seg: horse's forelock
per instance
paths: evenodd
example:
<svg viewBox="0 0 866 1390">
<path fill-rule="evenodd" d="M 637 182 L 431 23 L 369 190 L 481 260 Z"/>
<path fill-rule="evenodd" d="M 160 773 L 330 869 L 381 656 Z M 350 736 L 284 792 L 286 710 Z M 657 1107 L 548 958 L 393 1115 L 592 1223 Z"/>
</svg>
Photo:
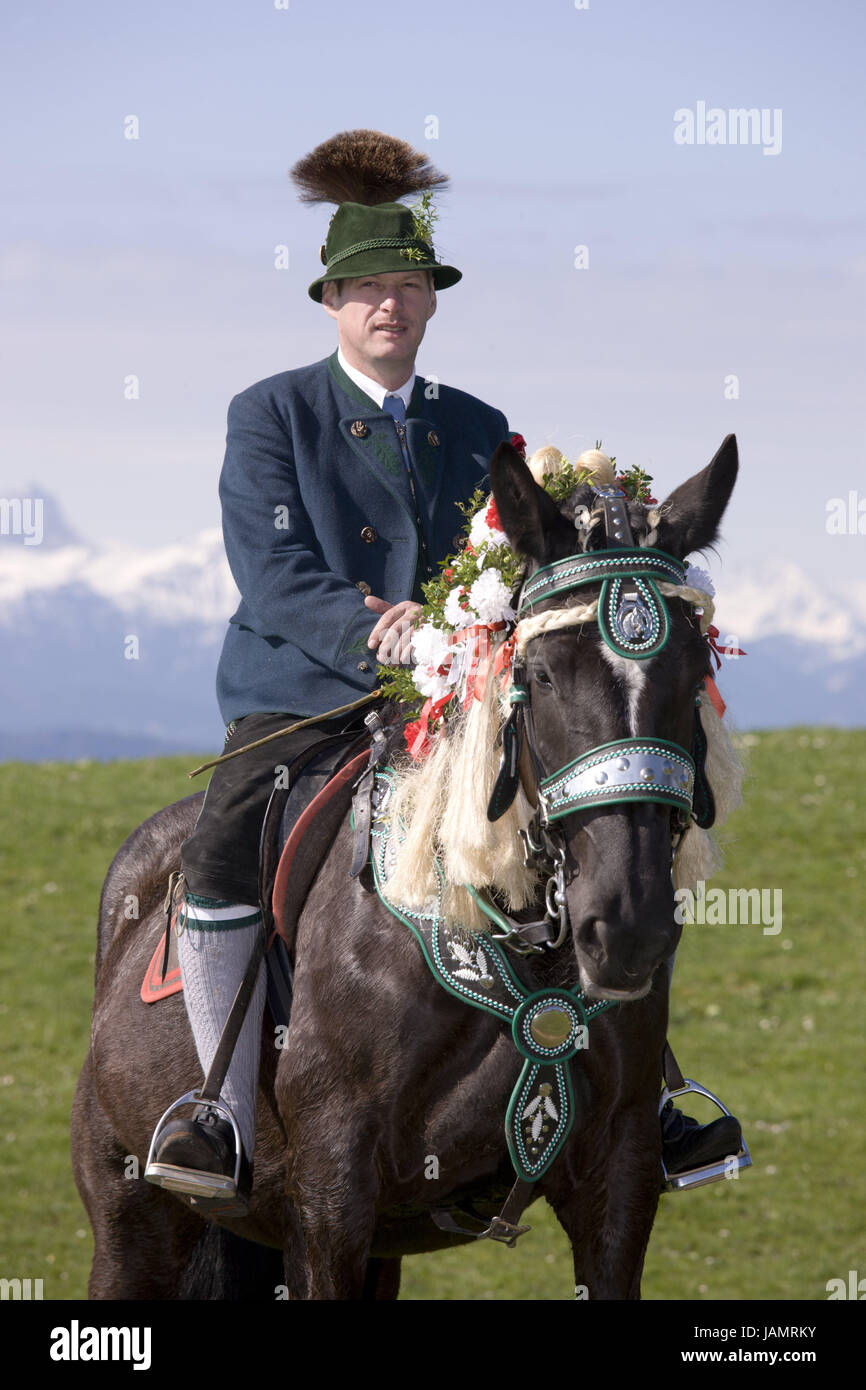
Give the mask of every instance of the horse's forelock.
<svg viewBox="0 0 866 1390">
<path fill-rule="evenodd" d="M 560 508 L 561 516 L 574 526 L 574 553 L 605 549 L 607 545 L 604 523 L 604 509 L 596 500 L 594 489 L 590 484 L 583 484 L 563 502 Z M 654 527 L 651 519 L 652 514 L 644 504 L 632 501 L 626 506 L 635 544 L 641 546 L 652 545 L 654 537 Z M 562 554 L 556 558 L 564 558 L 570 551 L 561 542 Z"/>
</svg>

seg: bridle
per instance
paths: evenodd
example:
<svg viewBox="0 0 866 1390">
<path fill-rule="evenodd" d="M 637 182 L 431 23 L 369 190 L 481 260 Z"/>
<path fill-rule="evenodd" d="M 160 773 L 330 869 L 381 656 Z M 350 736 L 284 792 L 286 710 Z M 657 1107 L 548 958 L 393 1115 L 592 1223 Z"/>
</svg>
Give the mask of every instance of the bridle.
<svg viewBox="0 0 866 1390">
<path fill-rule="evenodd" d="M 515 654 L 509 698 L 510 711 L 502 730 L 502 759 L 486 813 L 492 822 L 500 818 L 513 802 L 519 788 L 521 755 L 524 738 L 534 767 L 538 804 L 528 830 L 521 832 L 526 866 L 549 874 L 545 891 L 545 919 L 520 925 L 471 888 L 472 896 L 498 930 L 496 938 L 520 953 L 559 948 L 568 935 L 565 838 L 560 822 L 572 813 L 589 808 L 638 802 L 663 804 L 671 808 L 671 859 L 692 818 L 700 828 L 708 828 L 716 818 L 713 797 L 705 772 L 706 741 L 700 719 L 700 701 L 696 698 L 692 750 L 669 740 L 654 737 L 618 739 L 593 747 L 551 773 L 544 768 L 539 754 L 528 686 L 525 642 L 533 639 L 533 609 L 546 600 L 601 583 L 598 603 L 557 610 L 551 626 L 563 627 L 596 620 L 603 640 L 614 653 L 626 659 L 645 660 L 663 650 L 670 637 L 670 617 L 659 584 L 669 594 L 686 587 L 685 563 L 656 548 L 635 546 L 626 510 L 626 494 L 617 487 L 595 489 L 603 504 L 607 549 L 570 555 L 525 577 L 518 600 Z M 521 648 L 521 627 L 526 638 Z"/>
</svg>

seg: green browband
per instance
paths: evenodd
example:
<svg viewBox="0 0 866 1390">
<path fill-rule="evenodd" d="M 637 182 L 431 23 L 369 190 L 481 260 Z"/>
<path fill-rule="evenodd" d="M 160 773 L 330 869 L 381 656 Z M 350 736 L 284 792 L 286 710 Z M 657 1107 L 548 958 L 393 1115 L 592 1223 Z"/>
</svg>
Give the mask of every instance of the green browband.
<svg viewBox="0 0 866 1390">
<path fill-rule="evenodd" d="M 669 638 L 670 622 L 667 608 L 657 587 L 658 580 L 681 585 L 685 582 L 686 568 L 684 563 L 662 551 L 647 547 L 620 548 L 570 556 L 537 570 L 525 583 L 519 606 L 519 616 L 525 616 L 534 605 L 574 589 L 601 583 L 597 620 L 602 637 L 612 650 L 622 657 L 646 659 L 660 652 Z"/>
</svg>

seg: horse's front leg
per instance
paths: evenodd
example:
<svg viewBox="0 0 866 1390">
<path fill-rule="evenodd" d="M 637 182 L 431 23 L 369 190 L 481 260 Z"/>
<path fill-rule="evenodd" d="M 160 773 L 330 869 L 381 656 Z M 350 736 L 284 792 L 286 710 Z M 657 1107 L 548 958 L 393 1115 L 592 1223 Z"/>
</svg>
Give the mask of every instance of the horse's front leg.
<svg viewBox="0 0 866 1390">
<path fill-rule="evenodd" d="M 379 1183 L 373 1160 L 374 1136 L 347 1126 L 350 1098 L 330 1096 L 327 1115 L 308 1106 L 288 1136 L 289 1160 L 286 1185 L 287 1214 L 284 1247 L 285 1279 L 289 1298 L 307 1300 L 358 1300 L 389 1295 L 379 1292 L 379 1273 L 369 1269 Z"/>
<path fill-rule="evenodd" d="M 639 1300 L 643 1264 L 660 1194 L 660 1134 L 657 1118 L 643 1106 L 621 1110 L 613 1116 L 604 1132 L 590 1132 L 556 1164 L 542 1186 L 572 1244 L 576 1298 L 594 1300 Z"/>
</svg>

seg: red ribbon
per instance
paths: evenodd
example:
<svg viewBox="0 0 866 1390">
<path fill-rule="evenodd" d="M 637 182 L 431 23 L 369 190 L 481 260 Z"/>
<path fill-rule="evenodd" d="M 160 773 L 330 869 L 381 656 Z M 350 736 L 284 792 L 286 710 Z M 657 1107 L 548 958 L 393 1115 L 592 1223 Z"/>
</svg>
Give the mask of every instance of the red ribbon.
<svg viewBox="0 0 866 1390">
<path fill-rule="evenodd" d="M 726 705 L 712 677 L 707 676 L 704 683 L 709 698 L 720 719 L 724 716 Z"/>
<path fill-rule="evenodd" d="M 485 661 L 480 649 L 490 633 L 504 629 L 505 623 L 501 620 L 494 623 L 476 623 L 450 635 L 449 640 L 450 645 L 462 644 L 471 641 L 472 649 L 469 659 L 469 672 L 463 708 L 468 709 L 473 699 L 481 700 L 484 694 L 489 666 L 489 655 Z M 404 736 L 409 753 L 416 761 L 426 756 L 432 749 L 432 736 L 446 706 L 456 693 L 452 690 L 434 703 L 431 697 L 427 699 L 417 720 L 407 723 L 404 730 Z M 438 674 L 445 675 L 448 670 L 444 665 L 438 668 Z"/>
<path fill-rule="evenodd" d="M 476 623 L 453 634 L 450 639 L 451 644 L 464 643 L 471 643 L 471 651 L 468 659 L 469 665 L 463 708 L 467 711 L 473 699 L 482 700 L 486 686 L 486 674 L 489 663 L 488 633 L 503 630 L 505 626 L 504 621 L 500 620 L 494 623 Z"/>
<path fill-rule="evenodd" d="M 707 639 L 718 671 L 721 667 L 721 655 L 737 657 L 748 654 L 740 648 L 719 645 L 717 640 L 720 635 L 718 628 L 712 624 L 707 631 Z M 712 677 L 707 675 L 704 683 L 709 698 L 720 719 L 724 716 L 726 705 Z"/>
<path fill-rule="evenodd" d="M 410 756 L 416 761 L 427 755 L 432 750 L 431 732 L 440 718 L 445 707 L 453 697 L 454 692 L 449 690 L 449 693 L 434 703 L 431 698 L 427 699 L 417 720 L 406 724 L 404 731 L 404 736 Z"/>
<path fill-rule="evenodd" d="M 743 650 L 735 647 L 720 646 L 716 640 L 720 635 L 718 628 L 712 625 L 708 629 L 707 636 L 713 656 L 716 662 L 717 670 L 721 668 L 721 655 L 732 656 L 740 656 L 748 654 Z"/>
</svg>

